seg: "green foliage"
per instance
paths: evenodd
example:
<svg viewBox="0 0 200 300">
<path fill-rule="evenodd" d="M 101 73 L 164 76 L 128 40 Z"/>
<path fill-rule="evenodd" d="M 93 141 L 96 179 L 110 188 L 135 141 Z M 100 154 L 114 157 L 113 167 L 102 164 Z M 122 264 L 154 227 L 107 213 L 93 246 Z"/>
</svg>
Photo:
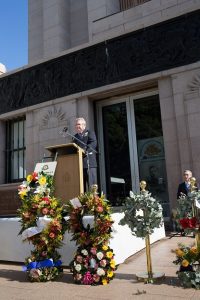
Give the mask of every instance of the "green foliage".
<svg viewBox="0 0 200 300">
<path fill-rule="evenodd" d="M 124 218 L 120 221 L 119 225 L 127 225 L 131 228 L 132 234 L 138 237 L 144 238 L 148 235 L 153 233 L 155 228 L 157 228 L 161 226 L 163 222 L 162 212 L 162 208 L 158 201 L 152 197 L 150 193 L 146 191 L 139 194 L 135 194 L 130 191 L 130 198 L 126 198 L 124 209 Z"/>
</svg>

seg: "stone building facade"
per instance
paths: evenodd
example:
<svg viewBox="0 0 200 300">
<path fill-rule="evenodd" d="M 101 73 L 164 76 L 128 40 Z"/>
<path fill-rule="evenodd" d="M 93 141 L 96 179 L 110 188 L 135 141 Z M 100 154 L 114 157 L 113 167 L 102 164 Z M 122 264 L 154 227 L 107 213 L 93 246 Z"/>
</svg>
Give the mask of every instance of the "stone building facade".
<svg viewBox="0 0 200 300">
<path fill-rule="evenodd" d="M 74 121 L 77 116 L 84 116 L 89 127 L 96 131 L 98 140 L 99 189 L 104 191 L 114 206 L 120 206 L 124 198 L 128 195 L 130 190 L 139 191 L 139 180 L 147 180 L 148 188 L 162 203 L 166 220 L 170 218 L 171 209 L 176 206 L 176 191 L 184 169 L 191 169 L 195 177 L 200 181 L 200 121 L 200 2 L 193 0 L 152 0 L 148 1 L 124 0 L 29 0 L 29 65 L 0 76 L 0 130 L 1 134 L 0 157 L 0 214 L 14 214 L 19 203 L 16 194 L 17 185 L 26 174 L 33 170 L 35 164 L 48 154 L 46 147 L 71 141 L 69 137 L 63 138 L 60 132 L 64 126 L 68 126 L 70 132 L 74 134 Z"/>
</svg>

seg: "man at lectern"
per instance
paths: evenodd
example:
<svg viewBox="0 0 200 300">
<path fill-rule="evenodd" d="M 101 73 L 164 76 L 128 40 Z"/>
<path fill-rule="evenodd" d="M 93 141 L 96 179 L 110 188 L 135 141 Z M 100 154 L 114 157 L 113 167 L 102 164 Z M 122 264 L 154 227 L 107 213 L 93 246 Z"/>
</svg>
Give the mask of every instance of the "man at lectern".
<svg viewBox="0 0 200 300">
<path fill-rule="evenodd" d="M 90 188 L 93 184 L 97 184 L 97 168 L 96 153 L 97 141 L 96 136 L 94 132 L 87 129 L 86 128 L 86 122 L 84 118 L 81 117 L 76 119 L 75 125 L 75 129 L 77 133 L 74 135 L 73 142 L 75 143 L 85 151 L 85 153 L 83 157 L 83 169 L 84 187 L 84 191 L 86 191 L 86 187 Z"/>
</svg>

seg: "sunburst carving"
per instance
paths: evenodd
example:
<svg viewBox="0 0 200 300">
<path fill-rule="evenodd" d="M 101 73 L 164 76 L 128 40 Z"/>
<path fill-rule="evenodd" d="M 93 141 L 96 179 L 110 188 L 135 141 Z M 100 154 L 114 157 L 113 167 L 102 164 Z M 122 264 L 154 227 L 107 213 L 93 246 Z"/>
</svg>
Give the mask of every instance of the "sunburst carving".
<svg viewBox="0 0 200 300">
<path fill-rule="evenodd" d="M 200 73 L 198 74 L 196 74 L 193 78 L 193 79 L 188 85 L 190 91 L 194 92 L 199 91 L 200 87 Z"/>
<path fill-rule="evenodd" d="M 42 127 L 49 127 L 50 122 L 51 123 L 56 123 L 53 121 L 56 121 L 58 123 L 64 121 L 65 121 L 65 113 L 63 113 L 61 107 L 59 108 L 54 107 L 46 113 L 43 117 L 41 123 Z"/>
</svg>

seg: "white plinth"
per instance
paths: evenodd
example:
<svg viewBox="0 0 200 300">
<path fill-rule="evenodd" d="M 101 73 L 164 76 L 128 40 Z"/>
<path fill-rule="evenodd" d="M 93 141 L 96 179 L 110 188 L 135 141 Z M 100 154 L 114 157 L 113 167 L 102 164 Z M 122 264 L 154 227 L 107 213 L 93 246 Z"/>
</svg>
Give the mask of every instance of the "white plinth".
<svg viewBox="0 0 200 300">
<path fill-rule="evenodd" d="M 30 252 L 33 246 L 27 242 L 22 241 L 21 235 L 18 235 L 21 228 L 19 218 L 0 218 L 0 239 L 1 243 L 0 252 L 0 261 L 24 262 L 25 258 L 30 255 Z M 115 259 L 117 264 L 123 263 L 127 258 L 139 251 L 145 247 L 145 241 L 132 235 L 130 230 L 127 225 L 123 226 L 118 224 L 123 215 L 122 213 L 113 213 L 112 217 L 114 221 L 113 230 L 113 238 L 111 239 L 110 246 L 114 251 L 115 255 Z M 66 232 L 63 243 L 63 247 L 59 249 L 60 254 L 63 265 L 67 266 L 71 261 L 76 248 L 75 242 L 70 241 L 72 236 Z M 155 231 L 150 237 L 150 242 L 152 243 L 161 239 L 165 237 L 165 231 L 164 224 L 161 228 L 155 229 Z"/>
</svg>

